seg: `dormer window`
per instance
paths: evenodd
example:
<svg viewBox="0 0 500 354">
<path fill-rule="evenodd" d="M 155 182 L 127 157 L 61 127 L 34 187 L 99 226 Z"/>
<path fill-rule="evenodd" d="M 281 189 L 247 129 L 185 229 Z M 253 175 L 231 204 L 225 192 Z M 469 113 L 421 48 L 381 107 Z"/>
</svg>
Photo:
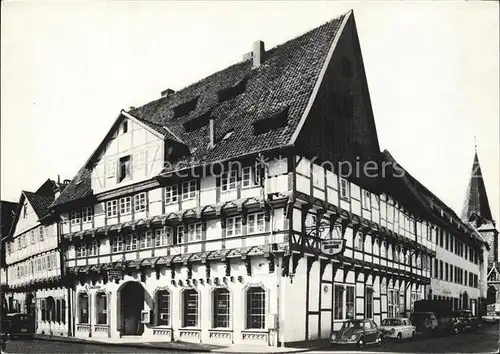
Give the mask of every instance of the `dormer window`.
<svg viewBox="0 0 500 354">
<path fill-rule="evenodd" d="M 288 123 L 288 107 L 273 114 L 268 115 L 261 118 L 253 122 L 254 129 L 254 133 L 257 135 L 263 134 L 270 131 L 286 126 Z"/>
<path fill-rule="evenodd" d="M 196 98 L 181 104 L 173 108 L 174 112 L 174 118 L 175 118 L 187 115 L 196 108 L 198 100 L 198 96 Z"/>
<path fill-rule="evenodd" d="M 219 102 L 222 102 L 230 100 L 241 94 L 245 92 L 247 82 L 246 78 L 235 85 L 231 87 L 223 89 L 219 91 L 218 92 L 218 96 Z"/>
<path fill-rule="evenodd" d="M 128 131 L 128 120 L 124 120 L 121 124 L 120 131 L 121 134 L 126 134 Z"/>
</svg>

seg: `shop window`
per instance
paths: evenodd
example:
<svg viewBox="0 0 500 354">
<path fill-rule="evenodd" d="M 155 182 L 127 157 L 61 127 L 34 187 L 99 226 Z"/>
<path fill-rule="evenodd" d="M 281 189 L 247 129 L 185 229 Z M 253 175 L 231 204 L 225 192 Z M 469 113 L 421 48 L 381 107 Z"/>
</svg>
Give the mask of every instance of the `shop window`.
<svg viewBox="0 0 500 354">
<path fill-rule="evenodd" d="M 183 327 L 198 327 L 199 311 L 199 296 L 197 291 L 193 289 L 189 289 L 183 292 L 185 293 L 183 295 L 184 305 Z"/>
<path fill-rule="evenodd" d="M 213 293 L 213 302 L 214 300 L 213 311 L 214 316 L 213 319 L 213 328 L 229 328 L 230 314 L 230 294 L 228 290 L 224 288 L 218 288 Z"/>
<path fill-rule="evenodd" d="M 107 296 L 104 292 L 100 292 L 96 294 L 96 314 L 97 318 L 96 319 L 98 324 L 104 325 L 107 324 Z"/>
<path fill-rule="evenodd" d="M 399 317 L 399 292 L 395 290 L 389 290 L 387 297 L 388 305 L 388 317 L 390 318 Z"/>
<path fill-rule="evenodd" d="M 265 329 L 265 306 L 266 302 L 265 297 L 265 290 L 261 287 L 252 287 L 247 290 L 246 298 L 247 304 L 246 322 L 248 329 Z"/>
<path fill-rule="evenodd" d="M 79 312 L 78 310 L 79 318 L 79 323 L 84 324 L 88 324 L 89 322 L 89 297 L 87 293 L 80 293 L 78 297 L 78 306 Z"/>
<path fill-rule="evenodd" d="M 66 302 L 63 298 L 61 301 L 61 321 L 64 325 L 66 322 Z"/>
<path fill-rule="evenodd" d="M 55 302 L 55 321 L 57 322 L 61 322 L 61 314 L 60 310 L 61 306 L 60 299 L 57 299 Z"/>
<path fill-rule="evenodd" d="M 159 326 L 168 326 L 170 323 L 170 293 L 166 290 L 159 290 L 156 294 L 156 303 L 157 305 L 156 316 L 157 314 L 156 323 Z"/>
<path fill-rule="evenodd" d="M 45 299 L 41 299 L 40 304 L 41 302 L 41 319 L 42 321 L 46 321 L 47 319 L 46 302 Z"/>
</svg>

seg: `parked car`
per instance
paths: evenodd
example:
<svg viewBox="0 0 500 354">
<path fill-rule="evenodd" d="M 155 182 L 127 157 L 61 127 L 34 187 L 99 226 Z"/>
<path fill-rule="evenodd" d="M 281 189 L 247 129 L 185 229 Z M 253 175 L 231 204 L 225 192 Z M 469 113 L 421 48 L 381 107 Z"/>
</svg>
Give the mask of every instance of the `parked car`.
<svg viewBox="0 0 500 354">
<path fill-rule="evenodd" d="M 411 321 L 407 318 L 388 318 L 383 320 L 380 329 L 384 335 L 385 338 L 394 338 L 399 340 L 407 338 L 415 338 L 416 334 L 416 327 L 412 325 Z"/>
<path fill-rule="evenodd" d="M 377 344 L 379 347 L 382 343 L 383 335 L 373 320 L 369 319 L 356 319 L 343 322 L 341 330 L 332 332 L 330 340 L 330 344 L 337 345 L 344 345 L 348 344 L 357 345 L 359 349 L 363 349 L 367 344 Z"/>
<path fill-rule="evenodd" d="M 416 330 L 416 334 L 429 335 L 436 334 L 439 324 L 437 318 L 433 312 L 415 312 L 410 315 L 410 319 L 411 323 L 415 326 Z"/>
<path fill-rule="evenodd" d="M 498 323 L 500 320 L 500 312 L 496 311 L 489 311 L 486 316 L 482 316 L 482 319 L 484 323 L 489 324 Z"/>
<path fill-rule="evenodd" d="M 29 314 L 25 313 L 9 313 L 4 316 L 2 322 L 2 334 L 7 336 L 10 338 L 24 337 L 29 338 L 33 338 L 35 331 L 35 321 L 33 316 Z"/>
<path fill-rule="evenodd" d="M 437 327 L 432 329 L 432 334 L 437 335 L 442 335 L 454 333 L 458 333 L 458 330 L 453 319 L 452 313 L 453 311 L 451 302 L 447 300 L 437 299 L 435 300 L 419 300 L 414 302 L 414 313 L 432 313 L 437 321 Z M 426 318 L 426 315 L 422 315 L 414 320 L 410 317 L 411 321 L 417 328 L 417 332 L 419 332 L 419 327 L 422 328 L 422 323 L 418 323 L 415 321 L 420 321 L 420 317 Z"/>
<path fill-rule="evenodd" d="M 472 314 L 472 311 L 468 310 L 455 310 L 453 314 L 455 325 L 459 332 L 462 332 L 469 329 L 472 330 L 476 330 L 480 325 L 480 321 L 477 317 Z"/>
</svg>

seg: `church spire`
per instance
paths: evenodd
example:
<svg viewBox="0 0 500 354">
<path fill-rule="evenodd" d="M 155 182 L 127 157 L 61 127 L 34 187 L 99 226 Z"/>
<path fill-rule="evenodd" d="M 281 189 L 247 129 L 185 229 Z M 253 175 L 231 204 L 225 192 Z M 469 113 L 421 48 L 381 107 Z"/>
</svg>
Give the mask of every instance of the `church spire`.
<svg viewBox="0 0 500 354">
<path fill-rule="evenodd" d="M 486 192 L 485 186 L 477 153 L 477 144 L 476 149 L 471 176 L 462 213 L 462 219 L 465 221 L 470 221 L 479 217 L 482 222 L 480 223 L 489 222 L 493 222 L 493 220 Z"/>
</svg>

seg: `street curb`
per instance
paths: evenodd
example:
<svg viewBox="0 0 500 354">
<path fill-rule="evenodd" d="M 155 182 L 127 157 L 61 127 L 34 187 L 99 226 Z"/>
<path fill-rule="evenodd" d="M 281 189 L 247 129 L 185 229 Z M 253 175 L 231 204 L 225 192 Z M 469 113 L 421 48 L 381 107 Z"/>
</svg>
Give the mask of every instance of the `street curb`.
<svg viewBox="0 0 500 354">
<path fill-rule="evenodd" d="M 111 346 L 118 347 L 126 347 L 146 349 L 159 349 L 169 351 L 169 350 L 191 352 L 201 353 L 202 352 L 211 352 L 211 349 L 206 349 L 200 348 L 201 349 L 187 348 L 178 347 L 180 348 L 171 347 L 157 346 L 153 344 L 131 343 L 116 343 L 96 341 L 92 340 L 74 339 L 67 339 L 64 337 L 58 337 L 54 336 L 50 338 L 51 337 L 41 337 L 35 336 L 34 339 L 38 340 L 58 342 L 71 343 L 93 345 Z"/>
<path fill-rule="evenodd" d="M 51 337 L 39 337 L 35 335 L 34 339 L 38 340 L 58 342 L 82 344 L 93 345 L 98 345 L 118 347 L 127 347 L 145 349 L 157 349 L 169 351 L 171 350 L 176 351 L 203 353 L 211 352 L 216 353 L 236 353 L 226 350 L 222 350 L 218 348 L 214 349 L 203 349 L 185 348 L 179 347 L 181 348 L 158 346 L 153 344 L 131 343 L 114 343 L 80 339 L 66 339 L 66 337 L 55 336 Z M 244 354 L 279 354 L 302 353 L 306 352 L 325 349 L 324 345 L 315 347 L 303 348 L 293 350 L 285 351 L 248 352 L 244 352 Z"/>
</svg>

